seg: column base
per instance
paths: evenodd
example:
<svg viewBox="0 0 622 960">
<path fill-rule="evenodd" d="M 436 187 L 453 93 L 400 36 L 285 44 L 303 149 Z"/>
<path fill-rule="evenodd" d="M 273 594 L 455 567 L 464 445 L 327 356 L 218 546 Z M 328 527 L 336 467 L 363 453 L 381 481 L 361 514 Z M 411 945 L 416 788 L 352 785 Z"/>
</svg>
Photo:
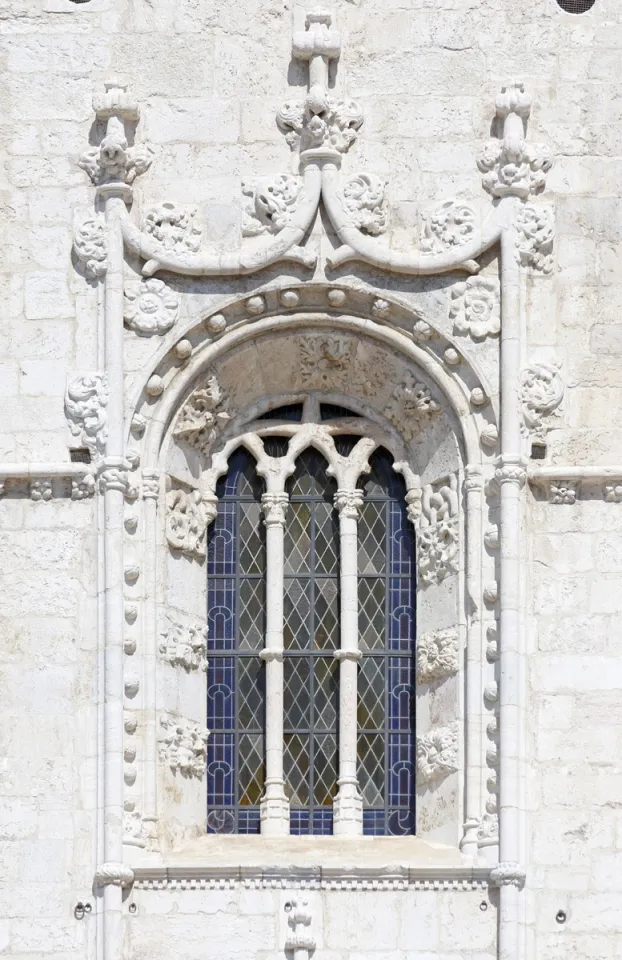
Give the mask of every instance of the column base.
<svg viewBox="0 0 622 960">
<path fill-rule="evenodd" d="M 260 802 L 260 813 L 261 835 L 266 836 L 290 836 L 290 805 L 281 785 L 274 785 L 267 788 L 267 792 Z"/>
<path fill-rule="evenodd" d="M 343 782 L 339 782 L 339 790 L 333 806 L 334 815 L 333 828 L 333 834 L 337 836 L 361 836 L 363 832 L 363 802 L 356 782 Z"/>
</svg>

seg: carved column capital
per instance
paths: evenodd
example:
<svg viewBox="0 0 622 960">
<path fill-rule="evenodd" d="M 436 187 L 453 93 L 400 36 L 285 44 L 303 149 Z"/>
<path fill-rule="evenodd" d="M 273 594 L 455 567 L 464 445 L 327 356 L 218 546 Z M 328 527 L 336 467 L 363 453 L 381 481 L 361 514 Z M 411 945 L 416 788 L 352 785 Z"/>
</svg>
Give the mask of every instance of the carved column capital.
<svg viewBox="0 0 622 960">
<path fill-rule="evenodd" d="M 490 877 L 490 882 L 494 885 L 499 887 L 513 885 L 520 889 L 524 886 L 526 875 L 525 870 L 516 862 L 506 861 L 508 862 L 501 862 L 491 870 Z"/>
<path fill-rule="evenodd" d="M 285 525 L 286 514 L 289 501 L 288 495 L 284 493 L 264 493 L 261 499 L 262 509 L 266 526 L 276 525 L 281 526 Z"/>
<path fill-rule="evenodd" d="M 524 458 L 516 455 L 501 456 L 497 462 L 495 473 L 495 478 L 499 484 L 510 483 L 516 484 L 521 490 L 526 481 L 526 462 Z"/>
<path fill-rule="evenodd" d="M 334 503 L 338 513 L 342 516 L 357 520 L 364 501 L 364 496 L 362 491 L 358 490 L 338 489 L 334 498 Z"/>
<path fill-rule="evenodd" d="M 99 481 L 100 491 L 105 494 L 108 491 L 118 491 L 124 494 L 127 492 L 129 484 L 128 475 L 129 463 L 125 458 L 117 457 L 105 457 L 102 462 L 102 467 L 99 474 Z"/>
<path fill-rule="evenodd" d="M 126 888 L 131 886 L 134 881 L 134 872 L 130 867 L 120 862 L 114 862 L 110 861 L 99 865 L 96 869 L 94 879 L 94 885 L 99 888 L 111 885 Z"/>
</svg>

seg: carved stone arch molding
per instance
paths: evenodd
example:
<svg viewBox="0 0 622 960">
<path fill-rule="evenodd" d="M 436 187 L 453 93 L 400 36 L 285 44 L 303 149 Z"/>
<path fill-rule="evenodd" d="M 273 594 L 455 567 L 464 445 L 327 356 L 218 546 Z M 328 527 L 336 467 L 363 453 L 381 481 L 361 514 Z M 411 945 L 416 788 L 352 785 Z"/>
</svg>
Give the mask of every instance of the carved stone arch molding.
<svg viewBox="0 0 622 960">
<path fill-rule="evenodd" d="M 206 528 L 215 515 L 215 475 L 227 469 L 221 451 L 267 408 L 311 396 L 353 409 L 392 453 L 405 476 L 409 515 L 416 527 L 418 547 L 417 781 L 418 835 L 477 855 L 479 850 L 494 857 L 496 797 L 485 730 L 496 709 L 483 693 L 494 688 L 496 663 L 486 652 L 496 636 L 494 602 L 485 601 L 484 584 L 496 578 L 494 553 L 484 549 L 486 518 L 484 482 L 494 476 L 496 412 L 490 389 L 454 342 L 407 304 L 343 285 L 310 284 L 267 290 L 250 298 L 231 300 L 216 313 L 198 317 L 168 343 L 145 378 L 131 421 L 128 447 L 136 481 L 125 512 L 125 846 L 169 850 L 205 831 L 205 694 Z"/>
</svg>

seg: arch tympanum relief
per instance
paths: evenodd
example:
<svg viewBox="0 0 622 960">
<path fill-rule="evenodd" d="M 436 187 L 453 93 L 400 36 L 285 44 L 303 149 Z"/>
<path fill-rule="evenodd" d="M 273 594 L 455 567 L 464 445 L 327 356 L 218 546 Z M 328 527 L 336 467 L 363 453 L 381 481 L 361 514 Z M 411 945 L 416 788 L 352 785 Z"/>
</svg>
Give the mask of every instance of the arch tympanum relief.
<svg viewBox="0 0 622 960">
<path fill-rule="evenodd" d="M 133 136 L 140 109 L 123 83 L 115 79 L 93 105 L 106 134 L 79 161 L 96 188 L 103 215 L 89 213 L 75 233 L 74 254 L 88 281 L 101 286 L 101 370 L 79 375 L 66 392 L 69 426 L 93 454 L 93 467 L 75 475 L 76 498 L 92 495 L 97 474 L 102 506 L 102 644 L 105 650 L 103 763 L 104 821 L 101 871 L 106 959 L 118 956 L 121 887 L 129 882 L 123 862 L 173 849 L 204 831 L 205 799 L 205 535 L 216 510 L 215 477 L 226 470 L 228 452 L 241 441 L 261 460 L 266 455 L 256 421 L 263 410 L 289 402 L 302 402 L 310 416 L 289 443 L 305 442 L 331 453 L 332 434 L 313 415 L 321 398 L 356 411 L 367 442 L 388 447 L 406 482 L 409 514 L 416 528 L 418 556 L 417 751 L 418 834 L 462 851 L 464 863 L 493 865 L 488 875 L 500 888 L 499 954 L 517 958 L 522 868 L 521 729 L 524 707 L 521 673 L 523 650 L 519 612 L 521 493 L 526 477 L 525 454 L 531 441 L 543 442 L 563 410 L 563 375 L 554 357 L 524 357 L 522 308 L 527 272 L 543 278 L 553 270 L 553 221 L 550 209 L 537 200 L 552 162 L 547 150 L 526 140 L 531 102 L 521 83 L 505 86 L 496 100 L 495 134 L 477 160 L 490 199 L 447 200 L 422 213 L 407 245 L 392 243 L 390 192 L 380 176 L 352 166 L 355 140 L 364 135 L 364 109 L 356 100 L 335 98 L 328 77 L 342 53 L 341 38 L 329 14 L 317 11 L 294 36 L 292 56 L 308 65 L 308 94 L 300 101 L 287 100 L 276 113 L 293 161 L 266 181 L 241 183 L 238 242 L 219 249 L 207 246 L 199 212 L 162 197 L 143 203 L 157 152 Z M 343 824 L 357 825 L 356 790 L 343 791 Z M 336 238 L 315 243 L 320 206 Z M 264 816 L 266 825 L 280 821 L 278 789 Z M 343 494 L 340 517 L 356 524 L 356 507 Z M 274 276 L 262 284 L 247 278 L 267 268 Z M 356 670 L 355 657 L 344 656 L 339 669 Z"/>
</svg>

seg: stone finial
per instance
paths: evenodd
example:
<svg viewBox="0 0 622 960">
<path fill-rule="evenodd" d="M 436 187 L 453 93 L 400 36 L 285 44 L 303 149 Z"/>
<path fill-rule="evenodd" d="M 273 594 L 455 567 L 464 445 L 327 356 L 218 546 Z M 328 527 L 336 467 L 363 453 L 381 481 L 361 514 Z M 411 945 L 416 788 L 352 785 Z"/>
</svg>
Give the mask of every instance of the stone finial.
<svg viewBox="0 0 622 960">
<path fill-rule="evenodd" d="M 485 190 L 495 197 L 513 196 L 526 199 L 544 189 L 547 173 L 553 164 L 548 148 L 541 144 L 528 144 L 525 137 L 527 121 L 530 115 L 532 100 L 525 91 L 523 83 L 512 83 L 502 88 L 496 100 L 496 116 L 502 124 L 502 138 L 488 141 L 478 159 L 478 167 L 484 174 L 482 181 Z"/>
</svg>

